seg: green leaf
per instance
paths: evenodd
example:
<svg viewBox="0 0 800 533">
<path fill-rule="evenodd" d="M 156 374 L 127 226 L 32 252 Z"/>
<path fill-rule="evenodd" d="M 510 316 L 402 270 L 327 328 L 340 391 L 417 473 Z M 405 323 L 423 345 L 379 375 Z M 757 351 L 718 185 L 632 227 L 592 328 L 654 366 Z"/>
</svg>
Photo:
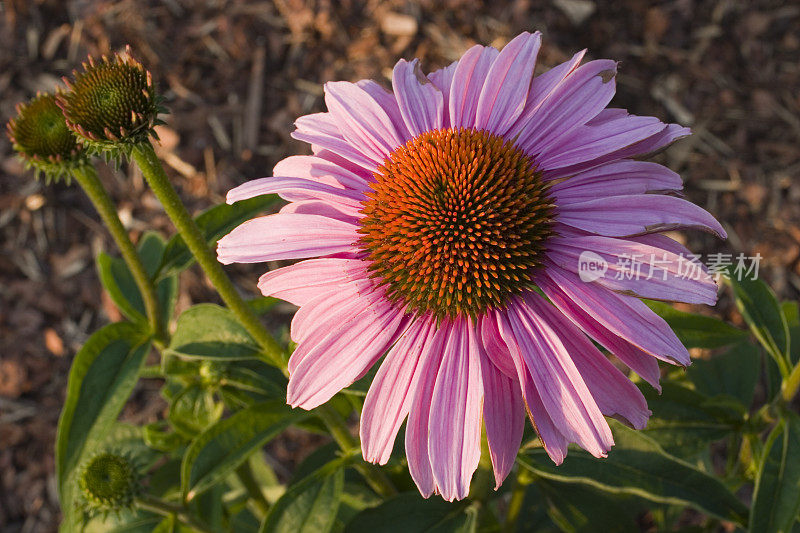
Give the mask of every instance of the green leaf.
<svg viewBox="0 0 800 533">
<path fill-rule="evenodd" d="M 732 287 L 737 306 L 747 324 L 756 338 L 775 360 L 781 369 L 784 369 L 789 359 L 789 345 L 790 341 L 789 328 L 786 316 L 781 312 L 781 308 L 774 293 L 766 283 L 761 280 L 744 279 L 738 280 L 731 276 L 724 276 L 725 281 Z"/>
<path fill-rule="evenodd" d="M 196 223 L 210 246 L 214 246 L 218 240 L 242 223 L 271 208 L 281 201 L 276 195 L 264 195 L 231 204 L 221 204 L 211 208 L 195 218 Z M 180 234 L 176 234 L 168 241 L 159 272 L 161 277 L 177 273 L 191 266 L 194 260 Z"/>
<path fill-rule="evenodd" d="M 224 385 L 264 396 L 267 399 L 279 398 L 285 399 L 288 382 L 284 375 L 277 369 L 261 361 L 236 361 L 228 364 L 222 373 L 223 377 L 221 381 Z"/>
<path fill-rule="evenodd" d="M 212 424 L 218 421 L 222 414 L 224 408 L 223 404 L 215 401 L 213 391 L 194 383 L 184 389 L 174 397 L 170 405 L 168 416 L 170 424 L 175 428 L 177 432 L 185 436 L 192 437 L 204 430 Z"/>
<path fill-rule="evenodd" d="M 380 531 L 384 533 L 403 533 L 419 531 L 445 533 L 466 533 L 475 531 L 477 523 L 476 510 L 465 501 L 450 503 L 438 498 L 423 499 L 418 492 L 407 492 L 391 498 L 379 506 L 362 511 L 347 524 L 345 531 L 349 533 L 358 533 L 366 531 Z"/>
<path fill-rule="evenodd" d="M 768 438 L 763 462 L 759 470 L 755 488 L 754 500 L 749 528 L 750 532 L 789 532 L 800 516 L 800 416 L 790 412 L 773 430 Z"/>
<path fill-rule="evenodd" d="M 739 400 L 745 408 L 749 408 L 752 403 L 756 385 L 758 381 L 761 365 L 759 349 L 747 341 L 734 346 L 723 353 L 714 355 L 708 359 L 695 359 L 687 371 L 688 376 L 698 391 L 708 396 L 726 395 Z"/>
<path fill-rule="evenodd" d="M 130 321 L 147 324 L 146 311 L 142 295 L 129 268 L 123 259 L 113 257 L 101 252 L 96 259 L 99 276 L 102 284 L 117 307 Z M 138 251 L 144 267 L 151 279 L 155 274 L 164 252 L 164 240 L 158 235 L 151 232 L 144 235 L 139 245 Z M 177 296 L 178 280 L 175 275 L 161 280 L 156 284 L 156 295 L 158 299 L 162 322 L 165 328 L 171 318 Z"/>
<path fill-rule="evenodd" d="M 143 301 L 133 278 L 124 261 L 110 256 L 104 252 L 100 252 L 96 259 L 99 276 L 101 283 L 108 293 L 114 303 L 123 315 L 133 322 L 146 323 Z"/>
<path fill-rule="evenodd" d="M 182 313 L 178 319 L 175 332 L 171 339 L 167 353 L 186 358 L 215 359 L 235 360 L 240 359 L 258 359 L 260 351 L 256 342 L 239 322 L 231 311 L 213 304 L 200 304 L 192 307 Z"/>
<path fill-rule="evenodd" d="M 631 496 L 615 495 L 600 491 L 590 486 L 571 483 L 561 483 L 550 480 L 538 479 L 535 484 L 545 496 L 549 505 L 549 515 L 562 532 L 587 533 L 599 531 L 610 533 L 632 533 L 641 531 L 634 520 L 641 507 Z"/>
<path fill-rule="evenodd" d="M 246 460 L 249 456 L 290 425 L 311 416 L 309 412 L 299 409 L 292 410 L 282 399 L 257 404 L 242 410 L 208 428 L 193 441 L 184 456 L 181 469 L 181 481 L 183 494 L 186 499 L 191 499 L 213 486 Z"/>
<path fill-rule="evenodd" d="M 163 422 L 156 422 L 147 425 L 142 428 L 144 442 L 152 449 L 164 452 L 172 452 L 176 450 L 187 442 L 183 436 L 176 432 L 172 431 L 170 426 Z"/>
<path fill-rule="evenodd" d="M 727 400 L 710 398 L 696 391 L 672 382 L 664 382 L 661 395 L 646 385 L 640 387 L 653 414 L 643 432 L 672 454 L 685 458 L 691 457 L 704 449 L 712 442 L 723 438 L 739 428 L 744 421 L 744 407 L 738 406 Z"/>
<path fill-rule="evenodd" d="M 702 348 L 711 349 L 736 343 L 741 341 L 747 337 L 747 332 L 739 329 L 723 321 L 713 317 L 680 311 L 668 304 L 657 301 L 646 301 L 647 305 L 667 322 L 684 345 L 688 348 Z"/>
<path fill-rule="evenodd" d="M 338 510 L 344 484 L 344 471 L 343 466 L 350 458 L 342 458 L 332 461 L 295 484 L 290 486 L 287 490 L 270 509 L 260 529 L 260 533 L 327 533 L 332 529 Z"/>
<path fill-rule="evenodd" d="M 616 443 L 605 459 L 599 460 L 582 450 L 572 450 L 561 466 L 555 466 L 542 448 L 529 449 L 518 457 L 519 463 L 541 477 L 561 482 L 586 484 L 597 489 L 613 493 L 634 495 L 657 502 L 690 506 L 713 516 L 742 524 L 746 523 L 747 509 L 720 481 L 676 457 L 667 453 L 654 441 L 641 433 L 611 421 Z"/>
<path fill-rule="evenodd" d="M 58 426 L 56 449 L 56 471 L 62 506 L 71 505 L 67 488 L 72 486 L 67 480 L 80 461 L 88 441 L 101 439 L 112 426 L 134 387 L 150 346 L 142 329 L 132 323 L 116 323 L 104 327 L 93 334 L 76 355 L 71 368 L 67 388 L 67 395 Z"/>
</svg>

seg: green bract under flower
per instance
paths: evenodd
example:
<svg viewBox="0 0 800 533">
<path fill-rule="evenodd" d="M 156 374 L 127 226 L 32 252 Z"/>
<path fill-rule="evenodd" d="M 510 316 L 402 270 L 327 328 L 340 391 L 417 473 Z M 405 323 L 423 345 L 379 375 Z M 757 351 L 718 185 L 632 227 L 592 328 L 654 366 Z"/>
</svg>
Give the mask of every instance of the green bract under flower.
<svg viewBox="0 0 800 533">
<path fill-rule="evenodd" d="M 7 123 L 7 132 L 15 150 L 28 167 L 34 168 L 37 172 L 43 172 L 48 180 L 68 176 L 71 169 L 86 163 L 86 157 L 77 139 L 67 126 L 61 111 L 56 101 L 56 94 L 40 93 L 28 103 L 17 105 L 17 116 Z"/>
<path fill-rule="evenodd" d="M 105 513 L 118 511 L 132 506 L 134 499 L 138 494 L 140 489 L 138 472 L 132 461 L 124 456 L 112 453 L 101 453 L 88 461 L 81 472 L 78 482 L 85 502 L 90 512 L 98 512 Z"/>
<path fill-rule="evenodd" d="M 160 105 L 160 98 L 156 93 L 150 73 L 126 51 L 110 58 L 104 56 L 99 62 L 90 57 L 83 65 L 84 72 L 74 72 L 72 81 L 64 80 L 69 90 L 57 98 L 70 129 L 91 149 L 98 152 L 122 150 L 126 151 L 135 144 L 147 141 L 149 136 L 157 137 L 153 129 L 159 123 L 158 114 L 165 111 Z"/>
</svg>

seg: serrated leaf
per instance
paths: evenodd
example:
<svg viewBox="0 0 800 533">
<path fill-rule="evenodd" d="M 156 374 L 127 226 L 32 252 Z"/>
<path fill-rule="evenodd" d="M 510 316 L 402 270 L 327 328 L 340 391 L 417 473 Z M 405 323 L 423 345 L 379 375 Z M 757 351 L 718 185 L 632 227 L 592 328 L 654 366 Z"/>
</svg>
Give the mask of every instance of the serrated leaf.
<svg viewBox="0 0 800 533">
<path fill-rule="evenodd" d="M 800 516 L 800 417 L 790 412 L 773 430 L 768 439 L 763 461 L 760 467 L 756 483 L 749 532 L 789 532 Z"/>
<path fill-rule="evenodd" d="M 466 533 L 475 531 L 477 523 L 475 509 L 465 501 L 449 503 L 439 498 L 423 499 L 418 492 L 408 492 L 397 495 L 378 506 L 363 511 L 354 517 L 345 528 L 345 533 L 359 533 L 365 531 L 380 531 L 384 533 L 404 533 L 412 531 Z"/>
<path fill-rule="evenodd" d="M 67 395 L 58 426 L 56 449 L 56 472 L 62 506 L 71 505 L 69 477 L 81 460 L 87 443 L 102 438 L 112 426 L 136 383 L 150 346 L 142 329 L 132 323 L 115 323 L 104 327 L 93 334 L 76 355 L 71 368 L 67 388 Z"/>
<path fill-rule="evenodd" d="M 720 347 L 740 342 L 747 337 L 747 331 L 741 330 L 723 321 L 713 317 L 680 311 L 668 304 L 657 301 L 646 301 L 647 305 L 667 322 L 684 345 L 688 348 L 704 348 L 708 349 Z"/>
<path fill-rule="evenodd" d="M 539 476 L 561 482 L 585 484 L 600 490 L 621 494 L 631 494 L 656 502 L 689 506 L 716 517 L 745 524 L 748 510 L 720 481 L 665 451 L 653 440 L 643 434 L 611 421 L 616 444 L 605 459 L 596 459 L 583 450 L 571 450 L 568 456 L 560 466 L 555 466 L 542 448 L 528 449 L 518 457 L 518 462 Z"/>
<path fill-rule="evenodd" d="M 240 224 L 268 210 L 280 202 L 280 198 L 275 195 L 264 195 L 237 202 L 231 205 L 221 204 L 211 208 L 196 217 L 195 222 L 209 245 L 213 247 L 219 239 L 231 231 Z M 194 260 L 180 234 L 176 234 L 168 241 L 159 272 L 160 277 L 168 276 L 179 272 L 191 266 Z"/>
<path fill-rule="evenodd" d="M 295 484 L 291 485 L 287 490 L 270 509 L 260 529 L 260 533 L 326 533 L 332 530 L 338 510 L 344 483 L 344 471 L 343 466 L 349 458 L 341 458 L 330 462 Z"/>
<path fill-rule="evenodd" d="M 203 492 L 221 480 L 247 459 L 253 453 L 289 426 L 310 416 L 310 412 L 299 409 L 292 409 L 280 400 L 276 400 L 253 405 L 235 413 L 228 418 L 218 422 L 194 439 L 184 456 L 181 468 L 181 482 L 184 498 L 190 499 Z"/>
<path fill-rule="evenodd" d="M 786 316 L 781 312 L 781 308 L 774 293 L 766 283 L 759 279 L 746 279 L 738 280 L 731 276 L 725 276 L 725 280 L 732 287 L 737 307 L 759 343 L 766 349 L 783 370 L 789 360 L 790 335 Z"/>
<path fill-rule="evenodd" d="M 745 408 L 749 408 L 752 403 L 756 385 L 759 378 L 761 359 L 758 349 L 747 341 L 734 346 L 722 353 L 716 354 L 707 359 L 695 359 L 687 371 L 688 376 L 698 391 L 708 396 L 727 395 L 740 401 Z"/>
<path fill-rule="evenodd" d="M 235 360 L 258 359 L 260 353 L 258 344 L 229 310 L 213 304 L 200 304 L 192 307 L 182 313 L 177 321 L 176 328 L 166 352 L 170 354 L 185 358 Z"/>
</svg>

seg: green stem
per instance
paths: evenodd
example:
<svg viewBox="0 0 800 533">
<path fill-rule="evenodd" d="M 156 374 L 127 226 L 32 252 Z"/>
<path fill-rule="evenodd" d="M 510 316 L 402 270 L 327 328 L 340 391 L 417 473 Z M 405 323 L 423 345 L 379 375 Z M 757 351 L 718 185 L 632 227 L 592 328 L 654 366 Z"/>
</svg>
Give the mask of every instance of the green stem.
<svg viewBox="0 0 800 533">
<path fill-rule="evenodd" d="M 239 480 L 242 484 L 258 509 L 262 513 L 265 515 L 269 512 L 270 506 L 269 502 L 267 501 L 259 484 L 254 477 L 249 465 L 247 461 L 236 469 L 236 473 Z"/>
<path fill-rule="evenodd" d="M 359 443 L 352 435 L 348 429 L 345 422 L 336 410 L 328 405 L 321 405 L 315 409 L 315 412 L 328 428 L 332 436 L 342 450 L 346 452 L 359 447 Z M 353 465 L 365 479 L 372 489 L 378 494 L 384 498 L 391 497 L 397 493 L 396 489 L 385 473 L 374 465 L 363 462 Z"/>
<path fill-rule="evenodd" d="M 92 166 L 86 165 L 73 170 L 73 175 L 94 205 L 104 223 L 117 245 L 123 258 L 127 265 L 142 296 L 147 316 L 155 338 L 160 341 L 164 341 L 165 336 L 162 328 L 161 314 L 155 289 L 137 251 L 121 222 L 114 204 L 104 188 Z"/>
<path fill-rule="evenodd" d="M 149 495 L 144 495 L 136 498 L 136 505 L 140 508 L 146 510 L 165 516 L 175 516 L 179 521 L 192 528 L 203 533 L 214 533 L 213 529 L 190 514 L 187 509 L 179 505 L 171 503 Z"/>
<path fill-rule="evenodd" d="M 789 403 L 796 395 L 800 389 L 800 363 L 798 363 L 784 379 L 782 385 L 781 396 L 784 402 Z"/>
<path fill-rule="evenodd" d="M 172 186 L 151 144 L 147 142 L 136 145 L 131 154 L 141 170 L 145 178 L 184 240 L 187 246 L 225 303 L 261 347 L 267 357 L 279 367 L 283 366 L 282 349 L 263 326 L 256 315 L 239 294 L 219 262 L 199 229 Z"/>
<path fill-rule="evenodd" d="M 514 483 L 504 526 L 504 531 L 508 532 L 512 532 L 516 530 L 516 524 L 523 505 L 528 485 L 533 481 L 532 474 L 524 468 L 518 466 L 518 471 Z"/>
<path fill-rule="evenodd" d="M 141 170 L 145 178 L 184 240 L 187 246 L 226 304 L 261 347 L 264 352 L 276 366 L 286 372 L 286 364 L 282 349 L 262 325 L 257 316 L 238 293 L 195 223 L 172 186 L 150 142 L 136 145 L 130 154 Z M 344 421 L 333 409 L 327 406 L 321 406 L 316 411 L 328 427 L 334 439 L 344 452 L 358 447 L 358 443 L 350 434 Z M 356 467 L 364 476 L 376 492 L 384 497 L 397 493 L 391 482 L 379 468 L 363 463 Z"/>
</svg>

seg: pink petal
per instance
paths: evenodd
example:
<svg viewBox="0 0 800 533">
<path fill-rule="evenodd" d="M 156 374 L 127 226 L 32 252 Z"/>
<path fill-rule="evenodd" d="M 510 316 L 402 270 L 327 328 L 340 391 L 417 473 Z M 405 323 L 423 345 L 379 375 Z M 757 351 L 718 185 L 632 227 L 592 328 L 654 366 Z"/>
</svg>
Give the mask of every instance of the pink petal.
<svg viewBox="0 0 800 533">
<path fill-rule="evenodd" d="M 406 427 L 405 446 L 409 471 L 422 496 L 428 498 L 437 488 L 434 480 L 428 446 L 429 422 L 431 413 L 433 392 L 443 357 L 444 343 L 448 336 L 448 326 L 443 324 L 435 332 L 432 339 L 423 350 L 420 359 L 421 368 Z"/>
<path fill-rule="evenodd" d="M 293 341 L 299 344 L 303 343 L 313 335 L 320 336 L 325 336 L 329 330 L 335 330 L 343 318 L 340 308 L 349 308 L 351 299 L 360 301 L 360 307 L 353 309 L 358 310 L 382 299 L 383 292 L 373 290 L 372 282 L 365 277 L 343 283 L 336 291 L 321 291 L 298 310 L 293 317 L 290 328 L 290 336 Z M 296 358 L 292 357 L 289 363 L 289 372 L 293 372 Z"/>
<path fill-rule="evenodd" d="M 521 392 L 516 376 L 512 380 L 494 366 L 484 354 L 481 358 L 481 371 L 484 389 L 484 398 L 483 413 L 486 432 L 496 483 L 495 489 L 499 488 L 513 466 L 520 447 L 524 428 L 524 416 Z"/>
<path fill-rule="evenodd" d="M 251 180 L 229 191 L 227 195 L 227 203 L 231 204 L 241 200 L 267 194 L 278 194 L 287 201 L 322 200 L 337 205 L 354 213 L 358 213 L 362 206 L 361 202 L 364 198 L 363 193 L 356 191 L 301 178 L 277 177 L 270 177 Z"/>
<path fill-rule="evenodd" d="M 326 402 L 341 389 L 351 384 L 378 360 L 390 345 L 403 322 L 403 315 L 388 305 L 382 306 L 374 305 L 356 312 L 348 319 L 342 319 L 337 327 L 328 329 L 323 336 L 310 336 L 298 346 L 292 357 L 299 360 L 290 376 L 287 392 L 287 402 L 293 407 L 312 409 Z M 362 306 L 364 302 L 354 299 L 351 306 Z"/>
<path fill-rule="evenodd" d="M 386 111 L 366 91 L 355 84 L 347 82 L 327 82 L 325 86 L 325 102 L 333 118 L 340 124 L 339 129 L 343 138 L 352 146 L 356 147 L 369 158 L 377 163 L 381 163 L 393 150 L 405 142 L 402 136 L 397 131 Z"/>
<path fill-rule="evenodd" d="M 529 124 L 543 109 L 543 104 L 552 96 L 554 92 L 578 67 L 586 51 L 584 50 L 575 54 L 569 61 L 562 63 L 543 73 L 533 78 L 524 110 L 518 120 L 506 134 L 506 138 L 517 138 L 527 129 Z"/>
<path fill-rule="evenodd" d="M 442 127 L 446 128 L 450 127 L 449 102 L 451 87 L 458 61 L 455 61 L 448 66 L 433 72 L 428 75 L 428 79 L 440 90 L 443 96 L 443 120 Z"/>
<path fill-rule="evenodd" d="M 492 64 L 499 53 L 496 49 L 477 45 L 469 49 L 460 59 L 453 75 L 449 100 L 449 111 L 451 128 L 472 128 L 475 122 L 475 116 L 482 88 Z"/>
<path fill-rule="evenodd" d="M 417 59 L 410 62 L 400 59 L 394 68 L 392 80 L 394 92 L 396 96 L 403 119 L 412 136 L 417 136 L 423 132 L 441 129 L 443 122 L 443 94 L 422 72 Z"/>
<path fill-rule="evenodd" d="M 612 333 L 568 297 L 558 286 L 545 276 L 539 276 L 536 280 L 537 284 L 557 308 L 578 327 L 613 354 L 631 369 L 660 392 L 661 388 L 659 384 L 660 376 L 660 370 L 656 359 L 650 354 L 636 347 L 629 342 Z"/>
<path fill-rule="evenodd" d="M 316 215 L 286 214 L 274 214 L 249 220 L 240 225 L 218 242 L 218 260 L 224 264 L 236 262 L 262 262 L 283 259 L 298 259 L 352 251 L 354 243 L 358 240 L 357 227 L 342 221 Z"/>
<path fill-rule="evenodd" d="M 530 372 L 522 357 L 522 350 L 506 317 L 498 313 L 497 322 L 500 334 L 504 341 L 509 356 L 513 361 L 518 374 L 518 378 L 531 422 L 539 436 L 545 450 L 556 465 L 560 465 L 567 455 L 568 441 L 544 406 L 541 396 L 534 382 Z"/>
<path fill-rule="evenodd" d="M 331 185 L 338 185 L 342 188 L 358 191 L 365 191 L 369 189 L 368 182 L 362 174 L 351 171 L 334 162 L 318 156 L 301 156 L 289 156 L 277 163 L 273 171 L 273 175 L 308 179 Z"/>
<path fill-rule="evenodd" d="M 604 156 L 634 144 L 650 137 L 661 131 L 666 126 L 654 117 L 626 115 L 599 126 L 584 125 L 577 128 L 559 142 L 543 150 L 537 158 L 537 162 L 542 169 L 551 169 L 567 167 Z"/>
<path fill-rule="evenodd" d="M 558 326 L 551 317 L 558 312 L 553 308 L 547 312 L 542 312 L 541 308 L 534 309 L 527 302 L 541 297 L 531 292 L 524 301 L 517 300 L 508 307 L 508 320 L 525 364 L 530 372 L 545 408 L 559 429 L 569 441 L 575 442 L 597 457 L 605 457 L 614 441 L 609 427 L 579 372 L 558 332 Z"/>
<path fill-rule="evenodd" d="M 638 388 L 599 351 L 580 330 L 562 315 L 554 311 L 552 306 L 539 297 L 533 297 L 531 292 L 525 299 L 525 303 L 542 315 L 546 315 L 557 329 L 566 349 L 585 382 L 593 398 L 604 415 L 617 418 L 637 429 L 643 429 L 651 413 L 647 407 L 646 400 Z"/>
<path fill-rule="evenodd" d="M 494 61 L 487 75 L 478 101 L 474 125 L 476 129 L 486 130 L 499 135 L 504 135 L 520 116 L 525 107 L 538 52 L 541 45 L 541 32 L 531 33 L 523 32 L 506 45 Z"/>
<path fill-rule="evenodd" d="M 432 321 L 420 319 L 410 325 L 399 341 L 390 350 L 380 367 L 369 389 L 362 408 L 360 431 L 361 443 L 364 459 L 372 463 L 385 464 L 391 455 L 395 439 L 401 425 L 408 414 L 422 367 L 421 356 L 426 346 L 432 339 L 435 325 Z"/>
<path fill-rule="evenodd" d="M 412 136 L 405 124 L 401 113 L 397 99 L 394 94 L 386 89 L 381 85 L 373 80 L 360 80 L 355 84 L 367 93 L 377 102 L 390 118 L 392 124 L 400 137 L 404 142 L 410 139 Z"/>
<path fill-rule="evenodd" d="M 555 265 L 548 264 L 537 279 L 537 284 L 556 304 L 551 286 L 558 287 L 564 295 L 604 328 L 657 358 L 674 364 L 685 365 L 691 364 L 688 352 L 665 322 L 637 298 L 618 294 L 595 284 L 582 282 L 577 275 L 563 270 Z"/>
<path fill-rule="evenodd" d="M 448 501 L 459 500 L 467 497 L 471 479 L 480 459 L 481 411 L 483 392 L 478 345 L 473 326 L 466 320 L 452 325 L 445 343 L 443 357 L 433 390 L 429 423 L 428 447 L 434 480 L 443 498 Z"/>
<path fill-rule="evenodd" d="M 577 68 L 558 85 L 543 104 L 540 110 L 531 117 L 517 141 L 517 145 L 531 155 L 537 155 L 545 149 L 560 144 L 565 136 L 594 117 L 609 103 L 615 92 L 616 62 L 608 60 L 595 60 Z"/>
<path fill-rule="evenodd" d="M 695 268 L 691 258 L 664 249 L 637 241 L 597 236 L 553 238 L 548 242 L 547 257 L 561 268 L 580 274 L 580 260 L 588 251 L 606 262 L 607 270 L 599 278 L 590 281 L 613 290 L 646 298 L 715 305 L 717 297 L 717 287 L 712 277 L 701 267 Z"/>
<path fill-rule="evenodd" d="M 600 197 L 639 194 L 654 191 L 681 190 L 682 186 L 682 180 L 678 174 L 657 163 L 631 160 L 622 160 L 603 165 L 576 175 L 552 185 L 550 189 L 551 194 L 555 197 L 557 205 L 589 200 Z"/>
<path fill-rule="evenodd" d="M 558 207 L 558 222 L 597 234 L 615 237 L 631 236 L 683 228 L 694 228 L 710 232 L 722 239 L 726 239 L 726 233 L 717 220 L 701 207 L 680 198 L 653 194 L 614 196 L 572 203 Z"/>
<path fill-rule="evenodd" d="M 314 156 L 336 165 L 343 170 L 360 177 L 364 182 L 369 183 L 373 180 L 373 172 L 329 150 L 317 147 L 319 148 L 317 150 L 313 150 Z"/>
<path fill-rule="evenodd" d="M 339 129 L 336 120 L 331 113 L 317 113 L 298 118 L 295 123 L 297 129 L 290 135 L 295 139 L 309 143 L 316 147 L 315 154 L 319 155 L 322 151 L 330 152 L 354 164 L 371 172 L 376 171 L 383 158 L 376 160 L 365 154 L 360 146 L 351 144 L 343 135 Z"/>
<path fill-rule="evenodd" d="M 507 347 L 499 331 L 498 316 L 496 312 L 488 312 L 479 318 L 479 335 L 486 355 L 494 366 L 509 378 L 516 379 L 518 375 L 513 359 L 509 355 Z"/>
<path fill-rule="evenodd" d="M 359 212 L 354 211 L 352 207 L 345 206 L 341 204 L 330 203 L 319 200 L 305 200 L 292 202 L 282 207 L 278 212 L 282 214 L 292 214 L 317 215 L 333 219 L 339 220 L 348 224 L 357 225 L 362 216 Z"/>
<path fill-rule="evenodd" d="M 264 296 L 270 296 L 287 301 L 297 306 L 302 306 L 317 297 L 322 293 L 337 290 L 357 277 L 366 275 L 363 261 L 352 259 L 345 259 L 323 258 L 303 261 L 265 273 L 259 278 L 258 287 Z"/>
<path fill-rule="evenodd" d="M 573 165 L 544 171 L 544 178 L 549 179 L 556 179 L 573 175 L 601 165 L 607 163 L 631 157 L 646 158 L 669 145 L 676 140 L 691 133 L 690 129 L 674 124 L 668 124 L 659 132 L 650 137 L 621 149 L 599 157 Z"/>
</svg>

